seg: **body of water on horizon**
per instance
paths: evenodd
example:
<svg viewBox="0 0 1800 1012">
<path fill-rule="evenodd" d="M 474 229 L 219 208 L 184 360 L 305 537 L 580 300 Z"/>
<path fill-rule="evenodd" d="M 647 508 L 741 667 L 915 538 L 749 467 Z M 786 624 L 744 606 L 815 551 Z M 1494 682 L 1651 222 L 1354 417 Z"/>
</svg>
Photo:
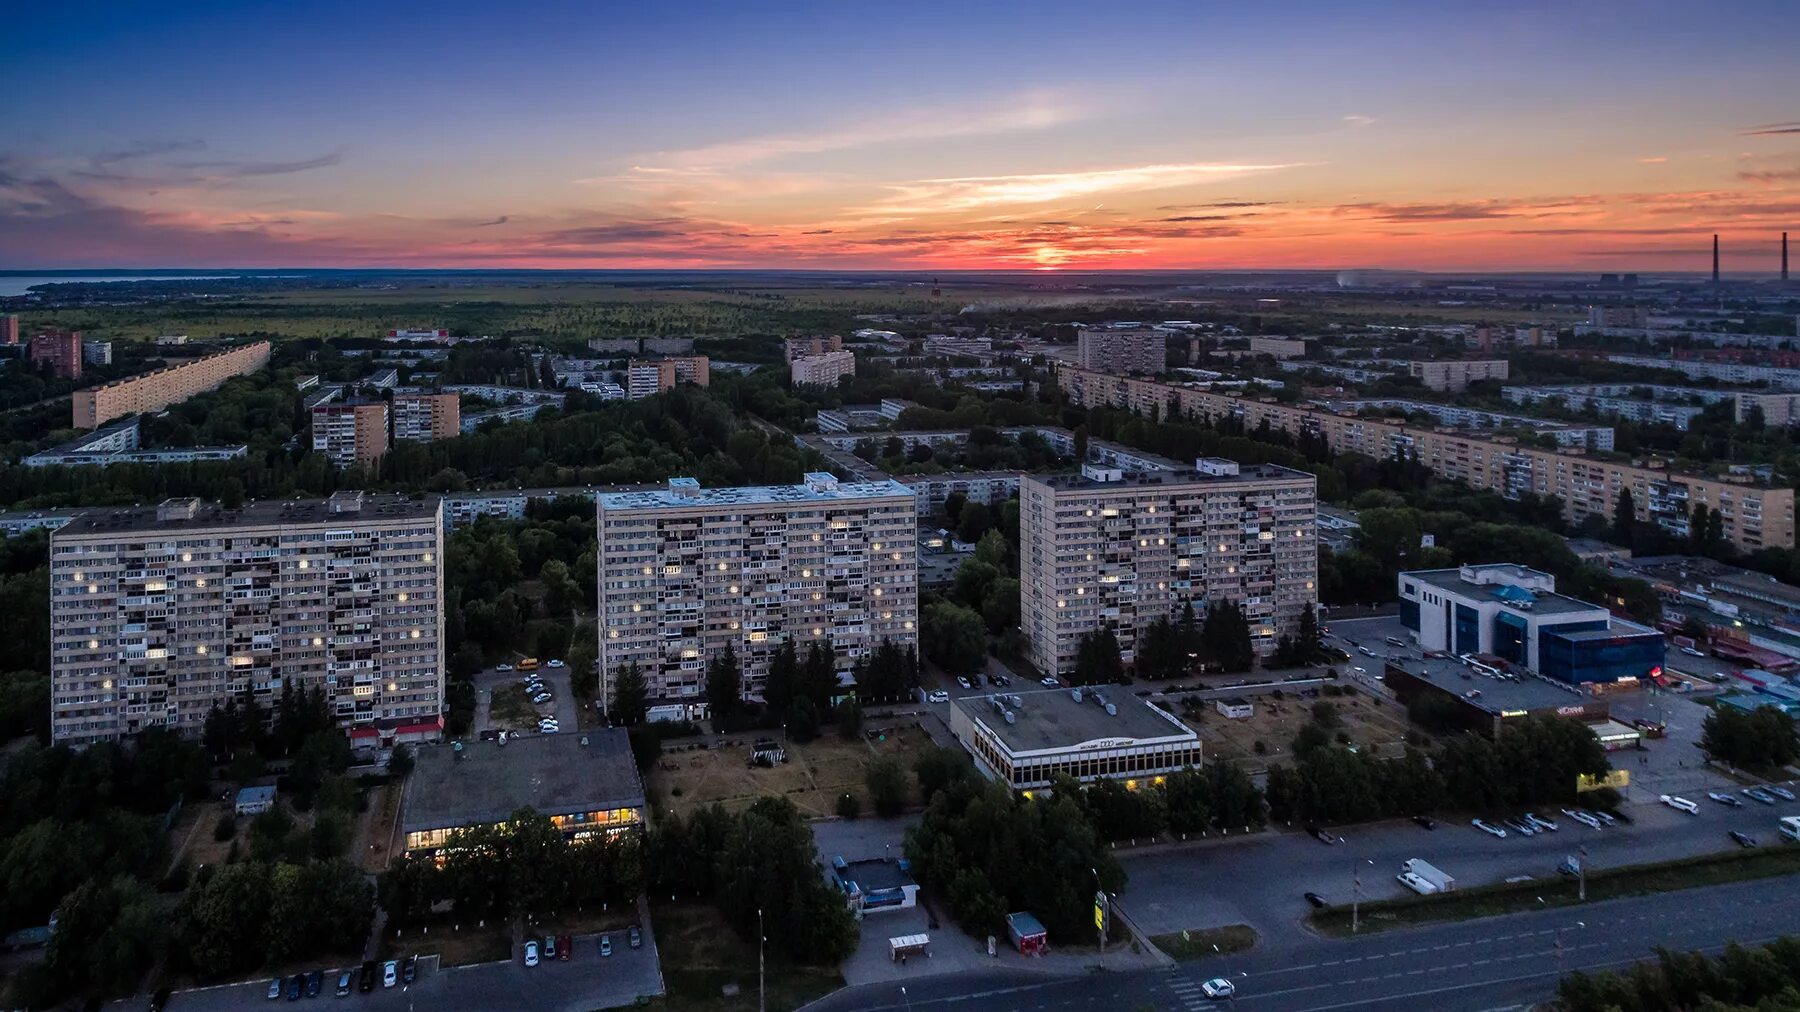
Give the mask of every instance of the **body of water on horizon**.
<svg viewBox="0 0 1800 1012">
<path fill-rule="evenodd" d="M 36 275 L 0 276 L 0 297 L 16 297 L 28 295 L 33 287 L 48 284 L 76 283 L 91 284 L 122 283 L 152 281 L 185 281 L 230 279 L 239 275 L 184 275 L 162 276 L 91 276 L 46 274 Z"/>
</svg>

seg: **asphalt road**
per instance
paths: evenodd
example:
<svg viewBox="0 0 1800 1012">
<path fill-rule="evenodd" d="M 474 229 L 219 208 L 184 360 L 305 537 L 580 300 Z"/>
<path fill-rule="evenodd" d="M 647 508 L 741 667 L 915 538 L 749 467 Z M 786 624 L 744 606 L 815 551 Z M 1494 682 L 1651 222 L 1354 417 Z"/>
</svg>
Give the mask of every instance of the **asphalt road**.
<svg viewBox="0 0 1800 1012">
<path fill-rule="evenodd" d="M 1730 939 L 1750 944 L 1800 932 L 1800 904 L 1766 902 L 1800 885 L 1798 876 L 1550 910 L 1334 940 L 1314 937 L 1286 951 L 1265 950 L 1157 970 L 1055 979 L 1028 976 L 938 978 L 909 984 L 904 996 L 893 986 L 852 989 L 808 1007 L 808 1012 L 919 1012 L 979 1008 L 986 1012 L 1048 1012 L 1052 1010 L 1196 1011 L 1210 1005 L 1200 994 L 1200 982 L 1219 975 L 1234 980 L 1239 992 L 1233 1005 L 1263 1012 L 1432 1009 L 1447 1012 L 1518 1007 L 1551 997 L 1564 971 L 1615 968 L 1652 956 L 1652 946 L 1717 951 Z"/>
</svg>

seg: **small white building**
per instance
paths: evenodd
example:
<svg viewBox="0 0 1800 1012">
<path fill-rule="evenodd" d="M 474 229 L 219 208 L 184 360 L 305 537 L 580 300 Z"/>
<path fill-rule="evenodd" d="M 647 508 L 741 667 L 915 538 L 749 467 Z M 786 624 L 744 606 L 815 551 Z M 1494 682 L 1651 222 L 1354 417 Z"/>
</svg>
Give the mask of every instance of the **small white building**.
<svg viewBox="0 0 1800 1012">
<path fill-rule="evenodd" d="M 1247 719 L 1254 715 L 1254 705 L 1249 701 L 1240 697 L 1235 697 L 1230 699 L 1219 699 L 1214 701 L 1215 709 L 1225 718 L 1234 720 Z"/>
</svg>

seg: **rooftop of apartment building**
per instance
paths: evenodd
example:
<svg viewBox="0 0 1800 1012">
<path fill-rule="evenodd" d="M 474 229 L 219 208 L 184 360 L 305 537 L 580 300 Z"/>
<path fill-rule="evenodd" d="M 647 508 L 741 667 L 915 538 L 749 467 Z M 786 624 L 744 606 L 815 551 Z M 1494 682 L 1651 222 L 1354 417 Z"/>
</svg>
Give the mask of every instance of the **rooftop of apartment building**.
<svg viewBox="0 0 1800 1012">
<path fill-rule="evenodd" d="M 1089 465 L 1074 473 L 1030 476 L 1032 480 L 1058 491 L 1128 489 L 1241 484 L 1247 482 L 1287 480 L 1314 480 L 1311 474 L 1273 464 L 1242 464 L 1217 458 L 1201 458 L 1192 469 L 1148 471 L 1135 471 Z"/>
<path fill-rule="evenodd" d="M 1527 607 L 1535 615 L 1591 612 L 1603 606 L 1586 602 L 1547 590 L 1528 589 L 1524 583 L 1553 579 L 1544 573 L 1511 563 L 1502 563 L 1445 569 L 1410 571 L 1401 574 L 1465 599 L 1490 600 L 1513 607 Z M 1477 583 L 1464 578 L 1467 571 L 1474 571 L 1497 580 L 1491 583 Z"/>
<path fill-rule="evenodd" d="M 1122 685 L 1080 689 L 1043 689 L 1023 692 L 968 696 L 954 699 L 951 703 L 992 730 L 1014 754 L 1038 751 L 1068 749 L 1086 743 L 1110 739 L 1194 738 L 1195 732 L 1172 715 L 1133 695 Z M 1010 723 L 1003 717 L 1003 710 L 1014 715 Z"/>
<path fill-rule="evenodd" d="M 597 729 L 578 733 L 519 736 L 504 742 L 476 741 L 419 747 L 413 772 L 407 779 L 401 822 L 402 832 L 496 823 L 527 806 L 547 815 L 643 807 L 644 790 L 623 729 Z"/>
<path fill-rule="evenodd" d="M 105 534 L 110 532 L 203 530 L 227 527 L 296 526 L 360 520 L 426 519 L 439 514 L 440 498 L 434 495 L 412 498 L 397 494 L 371 494 L 360 492 L 338 492 L 325 499 L 268 500 L 248 502 L 238 509 L 227 509 L 218 503 L 191 499 L 170 499 L 156 506 L 89 509 L 60 530 L 59 536 Z"/>
<path fill-rule="evenodd" d="M 798 485 L 703 488 L 696 479 L 683 477 L 671 478 L 667 487 L 598 495 L 600 507 L 610 511 L 841 502 L 898 496 L 913 499 L 914 492 L 891 478 L 845 483 L 827 472 L 808 472 Z"/>
</svg>

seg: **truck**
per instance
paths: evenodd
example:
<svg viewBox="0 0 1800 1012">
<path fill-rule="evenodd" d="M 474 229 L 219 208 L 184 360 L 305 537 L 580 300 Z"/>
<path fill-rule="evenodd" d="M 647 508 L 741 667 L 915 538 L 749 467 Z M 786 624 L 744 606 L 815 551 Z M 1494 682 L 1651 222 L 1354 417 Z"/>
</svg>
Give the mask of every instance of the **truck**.
<svg viewBox="0 0 1800 1012">
<path fill-rule="evenodd" d="M 1780 819 L 1780 831 L 1783 837 L 1792 841 L 1800 842 L 1800 816 L 1788 816 Z"/>
<path fill-rule="evenodd" d="M 1414 876 L 1432 887 L 1431 892 L 1450 892 L 1456 889 L 1455 878 L 1422 859 L 1413 858 L 1405 860 L 1401 867 L 1401 881 L 1411 887 L 1412 883 L 1407 881 L 1406 876 Z"/>
</svg>

